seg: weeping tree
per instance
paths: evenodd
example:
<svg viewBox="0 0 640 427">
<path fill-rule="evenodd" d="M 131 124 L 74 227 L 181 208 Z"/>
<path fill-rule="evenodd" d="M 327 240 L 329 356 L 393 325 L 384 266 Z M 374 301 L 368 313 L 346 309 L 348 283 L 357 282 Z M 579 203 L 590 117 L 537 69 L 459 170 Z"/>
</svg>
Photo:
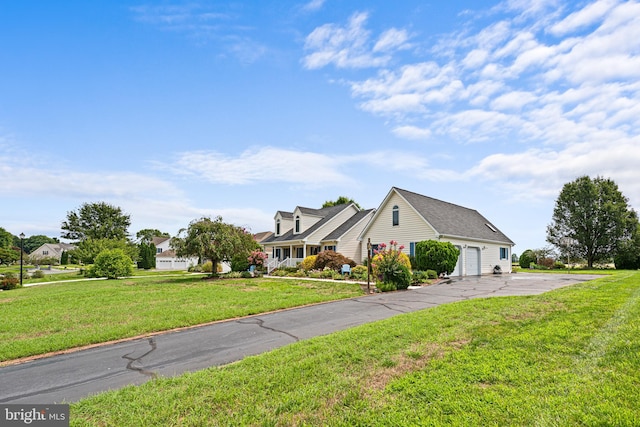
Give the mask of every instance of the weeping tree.
<svg viewBox="0 0 640 427">
<path fill-rule="evenodd" d="M 582 176 L 571 182 L 564 185 L 556 201 L 551 224 L 547 228 L 547 241 L 558 248 L 563 252 L 567 247 L 566 242 L 571 241 L 574 254 L 586 260 L 589 268 L 593 267 L 594 263 L 612 259 L 621 245 L 631 239 L 637 227 L 638 221 L 636 212 L 628 206 L 628 200 L 620 191 L 614 181 L 600 177 L 593 179 L 587 176 Z"/>
<path fill-rule="evenodd" d="M 258 249 L 259 245 L 253 238 L 252 234 L 242 227 L 237 226 L 223 222 L 222 217 L 218 216 L 214 219 L 205 217 L 191 222 L 187 229 L 180 230 L 177 237 L 171 238 L 171 245 L 176 251 L 176 255 L 180 257 L 198 256 L 201 261 L 208 258 L 213 264 L 212 272 L 216 274 L 218 264 L 222 261 L 229 261 L 236 255 L 242 255 L 247 258 L 252 250 Z"/>
</svg>

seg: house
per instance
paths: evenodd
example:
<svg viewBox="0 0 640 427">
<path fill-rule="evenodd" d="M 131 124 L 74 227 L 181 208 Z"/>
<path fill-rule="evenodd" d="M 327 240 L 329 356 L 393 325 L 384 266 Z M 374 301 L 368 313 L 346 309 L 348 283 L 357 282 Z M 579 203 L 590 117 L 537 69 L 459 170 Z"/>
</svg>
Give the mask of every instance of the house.
<svg viewBox="0 0 640 427">
<path fill-rule="evenodd" d="M 389 192 L 371 219 L 359 236 L 359 240 L 364 247 L 370 242 L 374 251 L 380 243 L 389 243 L 392 239 L 405 247 L 404 252 L 410 255 L 415 255 L 415 243 L 426 240 L 434 240 L 450 242 L 461 251 L 455 270 L 449 273 L 453 276 L 468 276 L 493 273 L 495 267 L 499 266 L 502 272 L 511 272 L 511 258 L 512 248 L 515 244 L 492 223 L 475 210 L 467 208 L 394 187 Z"/>
<path fill-rule="evenodd" d="M 297 206 L 292 212 L 278 211 L 274 217 L 275 233 L 261 242 L 268 256 L 267 265 L 269 271 L 278 266 L 294 266 L 310 255 L 315 255 L 324 250 L 334 250 L 357 262 L 362 260 L 361 244 L 358 240 L 359 235 L 374 213 L 373 209 L 361 210 L 353 203 L 317 209 Z"/>
<path fill-rule="evenodd" d="M 198 257 L 189 257 L 187 258 L 177 257 L 175 252 L 170 245 L 170 237 L 153 237 L 152 242 L 156 248 L 156 270 L 188 270 L 190 267 L 198 264 Z"/>
<path fill-rule="evenodd" d="M 40 261 L 45 261 L 45 263 L 49 263 L 51 259 L 57 260 L 57 263 L 60 263 L 63 252 L 71 251 L 77 248 L 73 245 L 65 243 L 45 243 L 36 249 L 32 251 L 29 255 L 32 262 L 36 264 Z"/>
</svg>

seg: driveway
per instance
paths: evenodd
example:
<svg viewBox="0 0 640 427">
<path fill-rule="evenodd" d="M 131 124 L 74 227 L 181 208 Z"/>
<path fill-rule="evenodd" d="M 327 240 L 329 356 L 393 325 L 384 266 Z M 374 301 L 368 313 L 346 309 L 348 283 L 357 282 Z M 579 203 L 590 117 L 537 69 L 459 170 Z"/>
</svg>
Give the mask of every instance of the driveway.
<svg viewBox="0 0 640 427">
<path fill-rule="evenodd" d="M 483 297 L 539 294 L 554 289 L 597 278 L 602 276 L 572 274 L 568 275 L 518 273 L 501 275 L 459 278 L 429 286 L 398 292 L 378 294 L 220 322 L 209 325 L 106 345 L 0 368 L 0 403 L 21 403 L 44 404 L 76 401 L 92 394 L 133 384 L 140 384 L 156 376 L 174 376 L 182 373 L 230 363 L 251 355 L 259 354 L 301 340 L 342 330 L 366 323 L 451 302 Z"/>
</svg>

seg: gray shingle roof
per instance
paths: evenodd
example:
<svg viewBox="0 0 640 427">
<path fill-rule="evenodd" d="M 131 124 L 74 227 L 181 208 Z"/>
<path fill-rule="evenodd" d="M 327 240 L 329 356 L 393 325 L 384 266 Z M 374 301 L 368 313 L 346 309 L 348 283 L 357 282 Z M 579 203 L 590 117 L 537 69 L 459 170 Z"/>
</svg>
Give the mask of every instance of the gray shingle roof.
<svg viewBox="0 0 640 427">
<path fill-rule="evenodd" d="M 478 211 L 418 194 L 413 192 L 393 187 L 399 195 L 403 197 L 428 223 L 432 225 L 437 233 L 441 235 L 461 237 L 514 244 L 516 244 L 504 234 L 493 224 L 478 212 Z"/>
<path fill-rule="evenodd" d="M 364 218 L 371 213 L 375 209 L 369 209 L 360 211 L 347 220 L 328 235 L 322 239 L 323 241 L 336 240 L 342 236 Z"/>
<path fill-rule="evenodd" d="M 343 204 L 330 207 L 319 209 L 297 207 L 305 214 L 315 215 L 318 216 L 322 216 L 323 218 L 302 233 L 294 235 L 293 233 L 293 229 L 288 230 L 287 232 L 277 237 L 274 235 L 262 241 L 263 244 L 275 242 L 296 241 L 304 239 L 315 231 L 339 213 L 348 207 L 350 204 Z"/>
</svg>

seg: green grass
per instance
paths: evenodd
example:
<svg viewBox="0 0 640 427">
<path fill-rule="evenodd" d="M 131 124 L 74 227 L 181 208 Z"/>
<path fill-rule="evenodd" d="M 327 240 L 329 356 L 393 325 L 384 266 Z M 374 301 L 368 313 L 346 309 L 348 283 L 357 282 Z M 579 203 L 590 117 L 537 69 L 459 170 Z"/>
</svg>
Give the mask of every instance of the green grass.
<svg viewBox="0 0 640 427">
<path fill-rule="evenodd" d="M 206 280 L 200 276 L 155 277 L 151 276 L 127 279 L 57 283 L 0 292 L 0 362 L 9 360 L 160 331 L 314 303 L 362 295 L 361 286 L 346 283 L 314 282 L 285 279 L 250 279 Z"/>
<path fill-rule="evenodd" d="M 482 426 L 636 426 L 640 424 L 640 272 L 620 273 L 535 296 L 474 299 L 408 314 L 297 343 L 223 367 L 214 368 L 174 378 L 157 379 L 140 386 L 132 386 L 86 399 L 71 406 L 71 426 L 143 425 L 148 426 L 262 425 L 401 426 L 425 425 Z"/>
</svg>

